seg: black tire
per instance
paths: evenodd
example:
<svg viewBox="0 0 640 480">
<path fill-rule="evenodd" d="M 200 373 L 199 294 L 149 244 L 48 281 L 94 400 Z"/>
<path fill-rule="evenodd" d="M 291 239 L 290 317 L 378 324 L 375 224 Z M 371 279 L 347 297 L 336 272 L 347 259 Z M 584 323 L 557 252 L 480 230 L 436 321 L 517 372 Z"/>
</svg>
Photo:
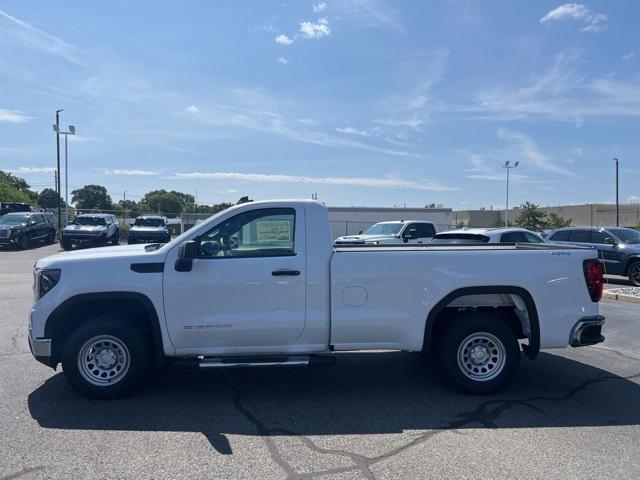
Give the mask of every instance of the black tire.
<svg viewBox="0 0 640 480">
<path fill-rule="evenodd" d="M 123 396 L 141 383 L 151 366 L 151 348 L 149 340 L 142 329 L 129 325 L 125 326 L 109 317 L 104 317 L 97 319 L 89 320 L 73 331 L 65 343 L 63 349 L 62 360 L 63 372 L 67 381 L 75 391 L 85 396 L 98 399 L 109 399 Z M 94 343 L 96 338 L 101 339 L 108 345 L 99 351 L 117 352 L 118 348 L 109 350 L 109 342 L 115 342 L 126 347 L 124 356 L 128 355 L 128 367 L 121 366 L 121 370 L 116 372 L 115 367 L 109 370 L 95 365 L 91 365 L 88 355 L 86 368 L 81 366 L 84 358 L 80 359 L 81 354 L 87 345 Z M 106 376 L 106 379 L 98 378 L 100 374 L 115 372 L 115 383 Z M 100 384 L 93 383 L 86 378 L 92 378 L 94 382 L 104 382 Z M 99 373 L 86 372 L 92 369 Z M 120 355 L 116 353 L 115 357 L 119 359 Z"/>
<path fill-rule="evenodd" d="M 30 240 L 28 236 L 24 235 L 18 239 L 17 245 L 17 249 L 20 250 L 25 250 L 30 248 Z"/>
<path fill-rule="evenodd" d="M 521 355 L 518 340 L 511 328 L 499 319 L 487 313 L 473 312 L 452 319 L 439 340 L 436 352 L 439 370 L 445 378 L 464 391 L 474 394 L 488 394 L 499 390 L 512 380 L 518 370 Z M 480 356 L 475 360 L 471 357 L 472 353 Z"/>
<path fill-rule="evenodd" d="M 119 230 L 116 230 L 112 238 L 112 245 L 119 245 Z"/>
<path fill-rule="evenodd" d="M 636 260 L 629 264 L 628 271 L 628 277 L 629 281 L 632 285 L 636 287 L 640 287 L 640 260 Z"/>
<path fill-rule="evenodd" d="M 63 249 L 63 250 L 67 251 L 72 249 L 72 244 L 70 241 L 66 240 L 62 240 L 61 242 L 61 246 Z"/>
</svg>

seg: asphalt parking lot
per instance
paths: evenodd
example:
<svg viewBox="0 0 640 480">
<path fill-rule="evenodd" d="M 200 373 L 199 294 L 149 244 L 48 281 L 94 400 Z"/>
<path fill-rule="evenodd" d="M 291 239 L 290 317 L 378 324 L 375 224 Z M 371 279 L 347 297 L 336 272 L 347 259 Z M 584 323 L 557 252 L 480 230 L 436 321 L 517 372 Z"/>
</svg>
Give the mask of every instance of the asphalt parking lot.
<svg viewBox="0 0 640 480">
<path fill-rule="evenodd" d="M 32 266 L 37 259 L 58 251 L 56 244 L 22 252 L 0 251 L 0 480 L 43 478 L 123 478 L 302 479 L 543 478 L 547 479 L 640 478 L 640 304 L 603 301 L 601 311 L 607 318 L 606 343 L 596 347 L 548 351 L 533 362 L 524 359 L 517 380 L 499 395 L 484 397 L 462 395 L 443 385 L 416 355 L 397 352 L 340 354 L 336 366 L 310 369 L 271 369 L 194 372 L 169 371 L 155 377 L 131 398 L 114 401 L 90 401 L 73 393 L 60 374 L 38 363 L 29 354 L 25 324 L 31 303 Z"/>
</svg>

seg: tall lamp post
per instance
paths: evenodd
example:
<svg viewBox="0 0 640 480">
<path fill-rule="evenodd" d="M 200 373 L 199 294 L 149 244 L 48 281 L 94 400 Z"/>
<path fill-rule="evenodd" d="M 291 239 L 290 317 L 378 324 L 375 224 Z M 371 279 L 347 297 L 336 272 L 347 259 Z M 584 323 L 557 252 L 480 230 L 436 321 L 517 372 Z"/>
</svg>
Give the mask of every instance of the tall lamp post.
<svg viewBox="0 0 640 480">
<path fill-rule="evenodd" d="M 519 167 L 519 161 L 517 161 L 511 166 L 510 161 L 506 161 L 502 168 L 506 168 L 507 174 L 506 199 L 505 220 L 505 227 L 509 227 L 508 226 L 509 198 L 509 182 L 510 170 Z"/>
<path fill-rule="evenodd" d="M 57 206 L 58 228 L 58 234 L 60 237 L 61 227 L 61 213 L 60 190 L 60 159 L 59 120 L 59 115 L 64 109 L 56 110 L 56 122 L 54 126 L 54 130 L 56 133 L 56 142 L 57 164 L 56 168 L 57 176 L 56 186 L 57 198 Z"/>
<path fill-rule="evenodd" d="M 619 159 L 614 157 L 612 158 L 615 162 L 616 166 L 616 226 L 619 227 Z"/>
<path fill-rule="evenodd" d="M 69 225 L 69 216 L 68 189 L 68 138 L 67 140 L 68 135 L 76 135 L 76 130 L 74 125 L 69 125 L 68 129 L 69 131 L 65 132 L 59 131 L 59 125 L 57 124 L 52 127 L 59 137 L 59 135 L 65 135 L 65 143 L 64 147 L 65 157 L 65 225 Z"/>
</svg>

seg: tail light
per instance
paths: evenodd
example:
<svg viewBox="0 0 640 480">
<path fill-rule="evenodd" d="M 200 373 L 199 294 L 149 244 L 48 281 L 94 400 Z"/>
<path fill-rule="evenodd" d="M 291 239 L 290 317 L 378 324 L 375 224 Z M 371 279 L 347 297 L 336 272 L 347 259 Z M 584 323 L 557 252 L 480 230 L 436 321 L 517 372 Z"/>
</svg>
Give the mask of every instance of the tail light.
<svg viewBox="0 0 640 480">
<path fill-rule="evenodd" d="M 585 281 L 591 298 L 593 302 L 599 302 L 602 297 L 604 282 L 604 267 L 602 262 L 597 259 L 589 259 L 584 261 L 583 265 Z"/>
</svg>

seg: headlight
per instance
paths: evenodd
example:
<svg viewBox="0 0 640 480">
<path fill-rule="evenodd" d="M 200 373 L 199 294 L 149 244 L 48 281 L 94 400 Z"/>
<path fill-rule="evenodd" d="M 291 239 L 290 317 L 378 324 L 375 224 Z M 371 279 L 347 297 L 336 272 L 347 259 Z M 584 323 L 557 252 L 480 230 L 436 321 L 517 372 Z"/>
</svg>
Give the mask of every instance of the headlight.
<svg viewBox="0 0 640 480">
<path fill-rule="evenodd" d="M 46 269 L 40 270 L 36 269 L 34 272 L 34 301 L 37 301 L 56 285 L 60 281 L 61 269 Z"/>
</svg>

